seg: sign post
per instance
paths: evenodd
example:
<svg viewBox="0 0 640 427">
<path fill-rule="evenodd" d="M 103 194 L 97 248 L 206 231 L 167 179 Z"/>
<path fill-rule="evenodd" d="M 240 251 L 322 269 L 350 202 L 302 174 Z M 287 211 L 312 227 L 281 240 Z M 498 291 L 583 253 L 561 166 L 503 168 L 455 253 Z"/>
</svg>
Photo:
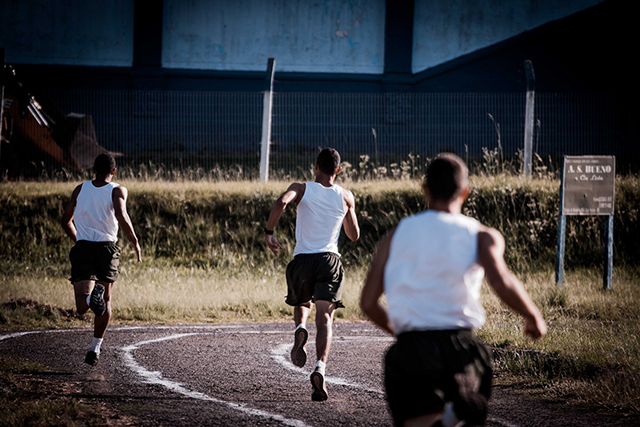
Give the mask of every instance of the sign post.
<svg viewBox="0 0 640 427">
<path fill-rule="evenodd" d="M 564 263 L 566 220 L 566 216 L 575 215 L 585 216 L 589 215 L 608 216 L 605 225 L 605 239 L 603 288 L 607 290 L 611 288 L 613 261 L 613 224 L 615 189 L 615 156 L 564 156 L 560 194 L 560 204 L 558 226 L 558 242 L 556 268 L 556 285 L 562 285 L 564 281 Z"/>
</svg>

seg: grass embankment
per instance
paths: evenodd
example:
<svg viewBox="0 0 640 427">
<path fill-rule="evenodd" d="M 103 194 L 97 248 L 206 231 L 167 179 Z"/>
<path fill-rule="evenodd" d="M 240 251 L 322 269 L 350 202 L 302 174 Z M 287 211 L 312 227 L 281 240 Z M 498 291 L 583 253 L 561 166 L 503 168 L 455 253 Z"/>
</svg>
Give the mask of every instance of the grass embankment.
<svg viewBox="0 0 640 427">
<path fill-rule="evenodd" d="M 507 257 L 550 323 L 550 334 L 537 343 L 522 337 L 520 319 L 508 311 L 485 286 L 483 295 L 488 321 L 479 334 L 496 349 L 497 382 L 522 386 L 539 393 L 628 414 L 640 414 L 640 315 L 638 309 L 640 298 L 639 268 L 636 256 L 640 251 L 640 179 L 633 177 L 617 181 L 615 229 L 615 271 L 612 291 L 602 292 L 603 220 L 597 217 L 570 218 L 567 231 L 566 284 L 562 289 L 555 286 L 553 272 L 557 234 L 558 181 L 546 180 L 528 181 L 504 176 L 493 178 L 475 177 L 465 212 L 503 231 L 508 242 Z M 122 182 L 130 189 L 129 210 L 143 246 L 144 264 L 134 264 L 130 248 L 123 250 L 121 278 L 114 297 L 114 324 L 252 321 L 291 321 L 292 309 L 284 304 L 284 269 L 294 245 L 294 211 L 286 212 L 278 225 L 277 235 L 287 250 L 278 258 L 267 251 L 261 231 L 274 199 L 286 188 L 287 183 L 137 182 Z M 1 229 L 3 244 L 0 250 L 0 329 L 44 327 L 89 326 L 91 317 L 74 318 L 72 292 L 68 280 L 68 254 L 71 244 L 57 224 L 75 183 L 0 183 Z M 391 181 L 353 182 L 345 185 L 354 191 L 363 236 L 359 242 L 340 241 L 347 272 L 346 309 L 339 311 L 338 319 L 363 320 L 358 304 L 359 291 L 377 240 L 403 217 L 424 209 L 418 181 Z"/>
</svg>

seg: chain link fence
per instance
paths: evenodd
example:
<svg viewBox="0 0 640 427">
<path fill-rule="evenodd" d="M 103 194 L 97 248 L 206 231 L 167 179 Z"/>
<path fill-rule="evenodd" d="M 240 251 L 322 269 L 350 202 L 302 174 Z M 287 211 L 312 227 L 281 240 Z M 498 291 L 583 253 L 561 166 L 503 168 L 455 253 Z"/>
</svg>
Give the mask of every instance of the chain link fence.
<svg viewBox="0 0 640 427">
<path fill-rule="evenodd" d="M 341 152 L 346 168 L 357 177 L 366 177 L 376 173 L 389 176 L 421 173 L 427 159 L 442 151 L 455 152 L 472 164 L 482 164 L 489 157 L 518 168 L 524 138 L 526 94 L 364 93 L 275 93 L 273 99 L 270 176 L 274 178 L 309 177 L 318 149 L 331 145 Z M 118 165 L 156 176 L 209 176 L 215 178 L 256 179 L 259 174 L 260 143 L 262 130 L 263 93 L 128 91 L 62 91 L 49 93 L 50 103 L 63 114 L 78 113 L 92 116 L 97 141 L 103 148 L 122 154 Z M 538 160 L 558 164 L 563 155 L 616 155 L 619 171 L 636 170 L 638 130 L 626 100 L 619 96 L 595 94 L 542 94 L 535 95 L 535 117 L 534 152 Z M 27 144 L 19 138 L 2 146 L 3 168 L 24 164 L 18 174 L 26 175 L 38 165 L 33 150 L 19 150 L 17 144 Z"/>
</svg>

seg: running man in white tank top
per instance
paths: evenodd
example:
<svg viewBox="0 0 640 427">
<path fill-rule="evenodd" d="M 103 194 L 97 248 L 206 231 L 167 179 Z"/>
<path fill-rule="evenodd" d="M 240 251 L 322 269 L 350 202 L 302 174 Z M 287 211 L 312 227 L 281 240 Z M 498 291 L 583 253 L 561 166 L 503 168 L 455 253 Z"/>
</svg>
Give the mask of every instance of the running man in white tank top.
<svg viewBox="0 0 640 427">
<path fill-rule="evenodd" d="M 286 274 L 288 294 L 285 302 L 294 307 L 294 320 L 296 327 L 294 334 L 294 345 L 291 351 L 292 362 L 301 368 L 306 362 L 306 344 L 308 337 L 306 324 L 314 303 L 316 307 L 316 324 L 317 332 L 316 343 L 317 363 L 311 379 L 313 389 L 312 400 L 321 401 L 328 399 L 324 378 L 332 336 L 332 326 L 334 311 L 343 306 L 341 300 L 343 276 L 343 270 L 338 249 L 338 239 L 343 225 L 346 234 L 353 242 L 359 239 L 360 231 L 355 212 L 355 205 L 353 193 L 333 183 L 340 170 L 340 155 L 335 149 L 325 148 L 320 153 L 315 164 L 315 182 L 293 183 L 275 202 L 264 230 L 268 247 L 277 255 L 283 249 L 274 234 L 275 225 L 288 205 L 293 203 L 297 206 L 296 229 L 296 246 L 294 252 L 294 259 L 288 264 Z"/>
<path fill-rule="evenodd" d="M 111 318 L 111 293 L 118 276 L 120 249 L 117 245 L 118 237 L 118 226 L 122 228 L 137 256 L 137 261 L 141 263 L 141 250 L 126 208 L 127 189 L 112 182 L 116 167 L 115 159 L 110 154 L 101 154 L 95 159 L 94 168 L 96 179 L 85 182 L 76 187 L 62 217 L 61 224 L 65 232 L 75 243 L 69 254 L 72 268 L 70 281 L 73 283 L 77 310 L 79 314 L 85 314 L 90 308 L 95 313 L 93 342 L 85 358 L 85 362 L 93 366 L 98 362 L 102 341 Z"/>
<path fill-rule="evenodd" d="M 484 424 L 491 390 L 491 354 L 471 332 L 483 325 L 485 318 L 480 301 L 480 287 L 485 274 L 490 286 L 507 305 L 524 316 L 524 333 L 536 339 L 546 335 L 547 327 L 538 309 L 526 292 L 521 282 L 511 273 L 503 258 L 505 243 L 501 233 L 461 214 L 462 205 L 469 192 L 467 168 L 458 156 L 443 153 L 429 165 L 423 190 L 429 210 L 405 219 L 379 243 L 361 297 L 361 307 L 374 323 L 397 337 L 397 341 L 389 350 L 385 358 L 385 387 L 390 410 L 396 425 L 447 426 Z M 384 292 L 388 301 L 385 309 L 379 301 Z"/>
</svg>

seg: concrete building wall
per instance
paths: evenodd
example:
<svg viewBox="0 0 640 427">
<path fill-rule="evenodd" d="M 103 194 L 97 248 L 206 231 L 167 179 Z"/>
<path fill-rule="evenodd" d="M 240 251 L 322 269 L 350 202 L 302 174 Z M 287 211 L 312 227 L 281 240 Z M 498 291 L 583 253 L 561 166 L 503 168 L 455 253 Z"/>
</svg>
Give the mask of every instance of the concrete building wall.
<svg viewBox="0 0 640 427">
<path fill-rule="evenodd" d="M 158 15 L 163 24 L 161 34 L 156 37 L 161 48 L 162 66 L 167 69 L 234 71 L 263 71 L 268 57 L 276 57 L 278 72 L 309 73 L 384 74 L 385 70 L 385 25 L 389 15 L 386 6 L 394 7 L 394 2 L 376 0 L 164 0 Z M 6 49 L 7 62 L 18 64 L 130 67 L 134 64 L 134 0 L 5 0 L 0 3 L 0 46 Z M 472 0 L 414 0 L 413 35 L 411 72 L 418 73 L 443 64 L 598 4 L 604 0 L 491 0 L 479 2 Z"/>
<path fill-rule="evenodd" d="M 6 48 L 6 61 L 10 63 L 23 64 L 70 65 L 81 66 L 108 66 L 127 67 L 133 64 L 133 18 L 134 6 L 132 0 L 24 0 L 16 1 L 2 0 L 0 12 L 0 47 Z"/>
<path fill-rule="evenodd" d="M 552 21 L 563 18 L 602 2 L 602 0 L 524 0 L 520 1 L 502 0 L 479 1 L 475 0 L 415 0 L 414 33 L 413 41 L 412 72 L 417 73 L 497 43 L 501 42 Z"/>
<path fill-rule="evenodd" d="M 253 71 L 264 70 L 269 57 L 276 58 L 278 71 L 291 72 L 350 73 L 381 74 L 384 69 L 384 44 L 385 0 L 320 0 L 316 1 L 296 0 L 238 0 L 231 2 L 223 0 L 164 0 L 162 66 L 168 68 L 201 69 L 235 71 Z"/>
</svg>

